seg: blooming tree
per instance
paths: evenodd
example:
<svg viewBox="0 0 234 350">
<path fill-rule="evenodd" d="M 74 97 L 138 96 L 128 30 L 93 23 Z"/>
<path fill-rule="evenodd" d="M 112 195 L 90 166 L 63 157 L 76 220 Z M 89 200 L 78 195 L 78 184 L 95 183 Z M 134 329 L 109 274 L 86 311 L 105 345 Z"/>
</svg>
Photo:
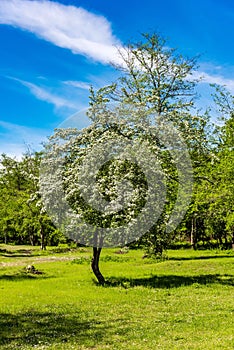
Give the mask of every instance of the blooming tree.
<svg viewBox="0 0 234 350">
<path fill-rule="evenodd" d="M 122 245 L 138 239 L 143 236 L 147 237 L 146 241 L 153 247 L 155 253 L 161 252 L 170 239 L 171 233 L 183 217 L 191 197 L 192 169 L 189 151 L 200 146 L 200 142 L 204 135 L 206 120 L 197 115 L 191 116 L 191 108 L 193 104 L 195 82 L 191 77 L 196 64 L 194 60 L 189 60 L 177 55 L 175 51 L 167 48 L 164 40 L 159 36 L 145 34 L 142 42 L 129 45 L 119 51 L 123 63 L 117 67 L 121 72 L 121 76 L 116 83 L 98 90 L 90 89 L 90 107 L 87 112 L 92 124 L 83 130 L 75 128 L 61 128 L 56 130 L 45 147 L 45 155 L 41 170 L 40 185 L 43 201 L 54 221 L 68 236 L 82 243 L 93 246 L 92 268 L 99 282 L 103 284 L 105 280 L 99 269 L 99 259 L 102 247 Z"/>
</svg>

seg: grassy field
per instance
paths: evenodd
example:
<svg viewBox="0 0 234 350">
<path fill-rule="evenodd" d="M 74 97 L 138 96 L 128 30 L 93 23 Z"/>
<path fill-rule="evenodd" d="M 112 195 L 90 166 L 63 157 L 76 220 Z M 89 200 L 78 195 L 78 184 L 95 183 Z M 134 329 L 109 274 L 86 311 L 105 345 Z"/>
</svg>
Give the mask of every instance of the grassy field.
<svg viewBox="0 0 234 350">
<path fill-rule="evenodd" d="M 100 261 L 101 269 L 108 282 L 106 286 L 102 287 L 96 284 L 90 269 L 91 249 L 83 249 L 60 253 L 50 250 L 43 254 L 38 248 L 33 250 L 29 247 L 12 247 L 0 245 L 0 283 L 0 349 L 7 349 L 115 349 L 152 349 L 187 349 L 234 349 L 234 343 L 234 292 L 234 252 L 214 251 L 168 251 L 168 260 L 157 262 L 142 258 L 143 251 L 130 251 L 125 254 L 116 254 L 116 249 L 104 250 Z M 25 267 L 32 263 L 42 274 L 26 274 Z"/>
</svg>

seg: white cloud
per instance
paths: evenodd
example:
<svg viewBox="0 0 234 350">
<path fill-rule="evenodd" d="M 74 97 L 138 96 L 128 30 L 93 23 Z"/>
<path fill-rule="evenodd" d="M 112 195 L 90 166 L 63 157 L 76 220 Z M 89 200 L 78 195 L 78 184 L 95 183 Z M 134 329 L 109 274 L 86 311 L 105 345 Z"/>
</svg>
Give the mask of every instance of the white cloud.
<svg viewBox="0 0 234 350">
<path fill-rule="evenodd" d="M 58 108 L 65 107 L 76 108 L 74 104 L 72 102 L 68 101 L 61 97 L 53 94 L 38 86 L 32 83 L 24 81 L 21 81 L 22 84 L 30 89 L 30 91 L 34 96 L 40 100 L 53 104 L 54 106 Z"/>
<path fill-rule="evenodd" d="M 117 63 L 121 61 L 118 57 L 117 47 L 121 45 L 118 39 L 112 34 L 111 25 L 105 17 L 91 13 L 80 7 L 68 6 L 55 2 L 44 0 L 0 0 L 0 24 L 5 24 L 29 31 L 41 38 L 52 43 L 57 46 L 71 50 L 75 54 L 80 54 L 105 64 L 112 61 Z"/>
<path fill-rule="evenodd" d="M 64 84 L 74 87 L 81 89 L 88 90 L 90 89 L 90 85 L 92 85 L 86 82 L 78 81 L 64 81 Z"/>
<path fill-rule="evenodd" d="M 60 108 L 64 107 L 74 109 L 78 109 L 79 106 L 78 106 L 71 101 L 52 93 L 41 87 L 37 85 L 27 81 L 12 77 L 8 77 L 8 78 L 16 81 L 27 87 L 30 91 L 32 95 L 33 95 L 38 99 L 54 105 L 56 108 Z"/>
<path fill-rule="evenodd" d="M 193 73 L 192 78 L 198 79 L 201 78 L 201 83 L 214 84 L 223 85 L 232 93 L 234 93 L 234 80 L 226 78 L 220 75 L 212 74 L 204 72 L 200 72 L 198 71 Z"/>
</svg>

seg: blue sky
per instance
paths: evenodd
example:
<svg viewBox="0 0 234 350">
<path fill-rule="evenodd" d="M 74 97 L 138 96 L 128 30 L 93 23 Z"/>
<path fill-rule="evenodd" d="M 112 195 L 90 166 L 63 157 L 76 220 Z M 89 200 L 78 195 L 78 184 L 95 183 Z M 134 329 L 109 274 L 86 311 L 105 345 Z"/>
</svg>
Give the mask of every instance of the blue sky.
<svg viewBox="0 0 234 350">
<path fill-rule="evenodd" d="M 137 1 L 129 0 L 112 1 L 108 0 L 70 0 L 66 1 L 28 0 L 0 0 L 0 42 L 1 46 L 0 65 L 0 153 L 4 152 L 18 157 L 29 144 L 32 149 L 39 149 L 40 144 L 56 127 L 70 116 L 88 106 L 89 84 L 100 87 L 113 81 L 117 75 L 108 62 L 117 60 L 116 47 L 120 47 L 130 40 L 138 40 L 141 32 L 159 32 L 169 39 L 168 44 L 172 47 L 177 47 L 180 52 L 190 57 L 200 54 L 199 65 L 199 73 L 205 78 L 199 88 L 203 96 L 199 103 L 204 107 L 210 105 L 209 83 L 225 84 L 234 95 L 234 29 L 234 4 L 232 0 L 166 0 L 162 1 L 152 0 Z M 84 123 L 81 116 L 80 127 Z"/>
</svg>

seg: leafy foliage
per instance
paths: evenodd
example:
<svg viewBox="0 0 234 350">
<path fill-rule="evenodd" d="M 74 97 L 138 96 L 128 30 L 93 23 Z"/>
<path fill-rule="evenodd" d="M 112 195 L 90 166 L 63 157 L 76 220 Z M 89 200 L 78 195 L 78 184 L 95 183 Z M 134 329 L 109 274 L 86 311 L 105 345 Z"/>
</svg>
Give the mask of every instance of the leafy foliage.
<svg viewBox="0 0 234 350">
<path fill-rule="evenodd" d="M 0 239 L 6 243 L 14 242 L 16 244 L 25 244 L 29 243 L 32 245 L 40 244 L 43 250 L 47 243 L 53 244 L 59 241 L 61 235 L 55 227 L 47 214 L 43 212 L 38 191 L 39 166 L 41 157 L 40 152 L 33 155 L 28 153 L 19 160 L 9 157 L 3 154 L 1 160 L 0 183 Z"/>
</svg>

